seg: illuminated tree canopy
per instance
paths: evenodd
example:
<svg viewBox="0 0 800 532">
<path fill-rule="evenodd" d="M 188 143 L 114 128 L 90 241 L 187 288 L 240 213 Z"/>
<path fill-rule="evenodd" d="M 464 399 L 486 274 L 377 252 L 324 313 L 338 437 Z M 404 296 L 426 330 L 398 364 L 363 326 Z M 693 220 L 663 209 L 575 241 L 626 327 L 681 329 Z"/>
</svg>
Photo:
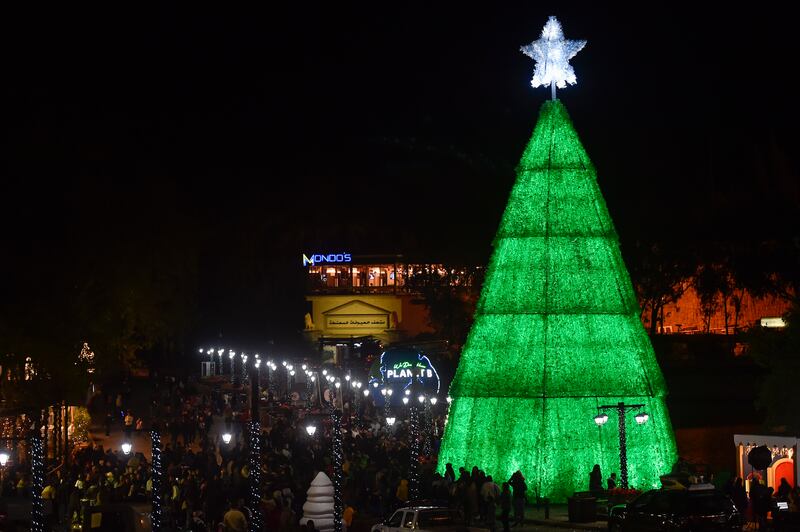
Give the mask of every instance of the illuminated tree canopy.
<svg viewBox="0 0 800 532">
<path fill-rule="evenodd" d="M 514 185 L 498 231 L 474 321 L 449 393 L 453 399 L 439 458 L 440 470 L 449 462 L 456 468 L 476 465 L 498 480 L 506 480 L 519 468 L 527 480 L 530 494 L 562 501 L 576 491 L 587 491 L 589 474 L 594 464 L 599 464 L 605 476 L 620 469 L 616 413 L 608 412 L 614 421 L 601 428 L 592 421 L 600 404 L 644 403 L 651 420 L 641 426 L 628 419 L 628 465 L 630 485 L 637 488 L 657 487 L 660 475 L 668 472 L 677 453 L 665 401 L 666 387 L 649 339 L 639 319 L 639 307 L 619 249 L 617 236 L 596 180 L 596 173 L 560 100 L 544 102 L 534 133 L 520 161 Z"/>
</svg>

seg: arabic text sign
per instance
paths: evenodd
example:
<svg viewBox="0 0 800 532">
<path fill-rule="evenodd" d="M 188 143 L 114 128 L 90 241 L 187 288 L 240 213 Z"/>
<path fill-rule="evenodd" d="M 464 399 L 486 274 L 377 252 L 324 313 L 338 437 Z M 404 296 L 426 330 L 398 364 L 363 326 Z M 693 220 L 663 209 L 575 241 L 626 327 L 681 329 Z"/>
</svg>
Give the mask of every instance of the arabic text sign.
<svg viewBox="0 0 800 532">
<path fill-rule="evenodd" d="M 375 315 L 363 315 L 327 316 L 327 329 L 387 329 L 389 326 L 389 321 L 388 314 L 379 314 Z"/>
</svg>

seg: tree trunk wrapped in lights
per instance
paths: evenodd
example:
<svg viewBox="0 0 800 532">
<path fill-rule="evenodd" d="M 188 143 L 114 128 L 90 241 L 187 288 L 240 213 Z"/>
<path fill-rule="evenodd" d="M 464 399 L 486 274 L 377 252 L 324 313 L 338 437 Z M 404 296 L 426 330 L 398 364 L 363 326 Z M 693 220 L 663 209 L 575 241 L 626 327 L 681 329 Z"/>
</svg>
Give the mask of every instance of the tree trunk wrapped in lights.
<svg viewBox="0 0 800 532">
<path fill-rule="evenodd" d="M 45 471 L 43 441 L 38 434 L 31 437 L 31 455 L 32 477 L 32 497 L 31 520 L 31 528 L 32 532 L 44 532 L 45 528 L 44 517 L 44 506 L 42 496 L 42 492 L 44 488 L 44 479 Z"/>
<path fill-rule="evenodd" d="M 261 469 L 260 424 L 258 420 L 251 420 L 250 425 L 250 431 L 249 480 L 250 488 L 249 505 L 252 517 L 251 529 L 255 530 L 261 530 L 263 523 L 261 511 Z"/>
<path fill-rule="evenodd" d="M 410 457 L 409 480 L 409 501 L 416 501 L 419 497 L 419 438 L 420 434 L 419 427 L 419 418 L 420 414 L 417 408 L 412 404 L 410 408 Z"/>
<path fill-rule="evenodd" d="M 478 466 L 499 480 L 506 480 L 518 469 L 523 472 L 531 494 L 562 501 L 576 491 L 586 491 L 588 475 L 595 463 L 608 472 L 618 468 L 618 434 L 609 427 L 598 428 L 592 420 L 600 404 L 619 401 L 643 403 L 651 421 L 628 431 L 629 474 L 631 485 L 641 489 L 659 486 L 659 475 L 669 471 L 677 452 L 665 401 L 666 387 L 649 340 L 639 318 L 639 309 L 619 248 L 617 236 L 596 180 L 596 173 L 560 100 L 544 102 L 537 125 L 517 169 L 517 178 L 501 222 L 472 327 L 450 390 L 452 401 L 438 462 L 441 473 L 449 461 L 456 468 Z"/>
<path fill-rule="evenodd" d="M 151 482 L 151 527 L 153 532 L 157 532 L 161 529 L 162 513 L 162 473 L 160 432 L 157 427 L 153 427 L 151 431 L 151 449 L 152 459 Z"/>
<path fill-rule="evenodd" d="M 343 528 L 342 523 L 344 507 L 342 495 L 343 481 L 343 455 L 341 425 L 341 412 L 334 407 L 331 411 L 332 426 L 333 432 L 333 468 L 334 500 L 334 532 L 342 532 Z"/>
<path fill-rule="evenodd" d="M 253 367 L 250 373 L 250 412 L 251 418 L 249 426 L 250 430 L 250 450 L 249 459 L 250 489 L 249 504 L 252 518 L 251 529 L 260 530 L 263 526 L 263 517 L 261 511 L 261 470 L 262 466 L 261 447 L 260 404 L 259 370 L 254 358 L 252 361 Z"/>
</svg>

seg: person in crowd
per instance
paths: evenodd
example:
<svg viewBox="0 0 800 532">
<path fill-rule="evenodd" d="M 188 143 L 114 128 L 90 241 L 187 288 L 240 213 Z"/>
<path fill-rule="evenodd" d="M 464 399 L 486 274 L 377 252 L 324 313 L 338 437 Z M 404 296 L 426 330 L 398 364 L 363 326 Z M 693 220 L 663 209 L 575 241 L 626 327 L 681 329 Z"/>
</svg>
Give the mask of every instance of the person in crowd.
<svg viewBox="0 0 800 532">
<path fill-rule="evenodd" d="M 776 495 L 777 500 L 781 501 L 788 502 L 789 495 L 792 489 L 791 485 L 790 485 L 785 477 L 780 478 L 780 483 Z"/>
<path fill-rule="evenodd" d="M 524 510 L 527 485 L 523 476 L 520 470 L 517 470 L 510 478 L 509 483 L 513 489 L 513 496 L 514 522 L 512 526 L 522 525 L 524 518 Z"/>
<path fill-rule="evenodd" d="M 601 492 L 603 490 L 602 483 L 602 477 L 601 470 L 599 464 L 595 464 L 592 470 L 589 475 L 589 491 L 593 493 Z"/>
<path fill-rule="evenodd" d="M 745 514 L 748 507 L 748 499 L 742 478 L 737 477 L 734 484 L 731 497 L 738 511 L 743 515 Z"/>
<path fill-rule="evenodd" d="M 134 418 L 130 411 L 127 411 L 124 417 L 124 428 L 125 436 L 129 442 L 130 440 L 134 426 Z"/>
<path fill-rule="evenodd" d="M 225 532 L 248 532 L 248 523 L 243 512 L 241 510 L 241 503 L 238 501 L 231 504 L 230 508 L 225 514 L 223 520 L 223 527 Z"/>
<path fill-rule="evenodd" d="M 484 504 L 484 510 L 482 513 L 482 518 L 485 519 L 489 512 L 488 503 L 489 498 L 493 499 L 493 504 L 495 508 L 500 496 L 500 488 L 493 480 L 492 475 L 487 475 L 479 493 Z"/>
<path fill-rule="evenodd" d="M 608 490 L 612 490 L 616 488 L 617 486 L 617 480 L 616 473 L 612 472 L 610 476 L 607 480 L 607 488 Z"/>
<path fill-rule="evenodd" d="M 408 480 L 404 479 L 401 479 L 395 493 L 395 496 L 398 502 L 403 503 L 407 503 L 409 498 L 408 495 Z"/>
<path fill-rule="evenodd" d="M 503 525 L 503 532 L 509 532 L 509 516 L 511 509 L 511 494 L 508 482 L 503 482 L 500 497 L 501 521 Z"/>
</svg>

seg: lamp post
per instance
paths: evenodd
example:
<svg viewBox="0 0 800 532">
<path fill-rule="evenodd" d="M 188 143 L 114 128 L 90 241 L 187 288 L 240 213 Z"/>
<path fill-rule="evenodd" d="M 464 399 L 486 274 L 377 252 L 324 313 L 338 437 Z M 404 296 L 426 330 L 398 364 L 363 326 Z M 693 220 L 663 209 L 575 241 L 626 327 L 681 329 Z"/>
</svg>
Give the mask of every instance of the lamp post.
<svg viewBox="0 0 800 532">
<path fill-rule="evenodd" d="M 615 405 L 602 405 L 598 407 L 598 413 L 594 418 L 595 423 L 600 427 L 606 423 L 609 417 L 604 410 L 616 410 L 618 414 L 619 444 L 620 468 L 620 488 L 628 489 L 627 449 L 626 436 L 626 420 L 625 415 L 628 410 L 638 410 L 646 406 L 642 404 L 626 404 L 620 401 Z M 635 415 L 636 422 L 641 425 L 649 419 L 649 415 L 645 412 L 640 412 Z"/>
</svg>

